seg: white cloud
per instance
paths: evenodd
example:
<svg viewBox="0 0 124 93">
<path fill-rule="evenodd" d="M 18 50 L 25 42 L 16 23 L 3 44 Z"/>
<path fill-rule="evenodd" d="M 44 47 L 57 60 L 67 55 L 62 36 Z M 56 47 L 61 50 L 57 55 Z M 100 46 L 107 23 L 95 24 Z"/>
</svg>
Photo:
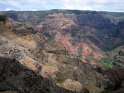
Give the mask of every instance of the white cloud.
<svg viewBox="0 0 124 93">
<path fill-rule="evenodd" d="M 75 9 L 82 10 L 91 10 L 93 9 L 89 6 L 82 4 L 84 3 L 88 0 L 63 0 L 64 3 L 63 4 L 61 7 L 61 9 L 73 9 L 77 10 Z"/>
<path fill-rule="evenodd" d="M 123 8 L 124 2 L 124 0 L 0 0 L 0 10 L 5 9 L 3 10 L 7 10 L 7 8 L 10 9 L 8 8 L 15 10 L 43 10 L 58 9 L 72 9 L 87 10 L 95 10 L 110 11 L 124 11 L 124 6 Z"/>
<path fill-rule="evenodd" d="M 91 10 L 93 9 L 89 6 L 88 6 L 84 5 L 86 6 L 80 5 L 73 4 L 73 5 L 64 4 L 61 8 L 62 9 L 68 9 L 81 10 Z"/>
<path fill-rule="evenodd" d="M 72 2 L 76 2 L 79 3 L 87 0 L 61 0 L 64 1 L 66 3 Z"/>
<path fill-rule="evenodd" d="M 23 5 L 19 2 L 15 0 L 10 1 L 8 0 L 4 1 L 4 0 L 0 2 L 0 5 L 2 5 L 6 6 L 5 9 L 13 9 L 8 7 L 13 7 L 18 9 L 23 10 Z"/>
<path fill-rule="evenodd" d="M 5 11 L 7 11 L 14 10 L 12 8 L 6 8 Z"/>
<path fill-rule="evenodd" d="M 86 10 L 90 10 L 105 11 L 124 11 L 124 7 L 122 7 L 124 4 L 124 0 L 63 0 L 64 2 L 64 3 L 61 8 L 66 9 L 75 9 Z"/>
</svg>

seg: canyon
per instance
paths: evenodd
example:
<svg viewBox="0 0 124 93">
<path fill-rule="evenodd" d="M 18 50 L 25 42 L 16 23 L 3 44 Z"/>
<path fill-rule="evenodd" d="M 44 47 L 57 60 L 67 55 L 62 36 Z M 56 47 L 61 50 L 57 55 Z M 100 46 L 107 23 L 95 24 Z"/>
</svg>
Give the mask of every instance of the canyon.
<svg viewBox="0 0 124 93">
<path fill-rule="evenodd" d="M 120 12 L 105 12 L 73 10 L 61 10 L 53 9 L 55 10 L 43 11 L 1 11 L 0 14 L 0 77 L 0 93 L 123 93 L 124 91 L 124 13 Z"/>
</svg>

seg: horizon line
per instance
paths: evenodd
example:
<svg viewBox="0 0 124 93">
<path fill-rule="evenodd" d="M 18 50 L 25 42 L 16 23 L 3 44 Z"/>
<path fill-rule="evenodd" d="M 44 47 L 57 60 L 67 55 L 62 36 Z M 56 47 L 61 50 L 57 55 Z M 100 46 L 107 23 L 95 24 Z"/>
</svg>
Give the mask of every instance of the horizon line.
<svg viewBox="0 0 124 93">
<path fill-rule="evenodd" d="M 98 10 L 87 10 L 73 9 L 48 9 L 44 10 L 45 9 L 41 10 L 0 10 L 0 12 L 6 12 L 13 11 L 17 12 L 15 11 L 20 12 L 26 12 L 30 11 L 34 12 L 41 11 L 48 11 L 57 10 L 70 11 L 75 11 L 73 10 L 77 11 L 75 10 L 79 11 L 83 11 L 81 12 L 85 11 L 94 12 L 92 11 L 97 12 L 104 12 L 117 13 L 124 13 L 124 11 L 109 11 L 103 10 L 105 11 L 101 10 L 102 11 Z"/>
</svg>

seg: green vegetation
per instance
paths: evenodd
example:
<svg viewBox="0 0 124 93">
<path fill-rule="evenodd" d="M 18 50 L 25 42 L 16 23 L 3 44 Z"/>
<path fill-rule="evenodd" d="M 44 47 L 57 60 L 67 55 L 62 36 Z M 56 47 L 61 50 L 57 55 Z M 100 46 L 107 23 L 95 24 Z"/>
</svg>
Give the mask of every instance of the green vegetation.
<svg viewBox="0 0 124 93">
<path fill-rule="evenodd" d="M 111 40 L 107 40 L 104 42 L 105 48 L 105 49 L 109 51 L 110 50 L 114 48 L 115 47 L 116 47 L 113 43 L 113 41 Z"/>
<path fill-rule="evenodd" d="M 63 58 L 65 63 L 67 63 L 71 60 L 70 56 L 66 55 L 65 54 L 64 58 Z"/>
<path fill-rule="evenodd" d="M 58 82 L 62 82 L 67 79 L 69 79 L 67 78 L 71 79 L 75 80 L 76 77 L 74 75 L 74 69 L 70 67 L 64 67 L 66 68 L 60 67 L 59 70 L 60 71 L 56 73 L 57 80 Z"/>
<path fill-rule="evenodd" d="M 100 65 L 100 66 L 106 69 L 114 67 L 113 62 L 114 60 L 108 57 L 104 57 L 106 58 L 103 58 L 96 62 Z"/>
<path fill-rule="evenodd" d="M 89 55 L 86 59 L 87 62 L 89 62 L 94 59 L 94 56 L 93 55 Z"/>
<path fill-rule="evenodd" d="M 4 27 L 4 26 L 1 22 L 0 25 L 0 29 Z"/>
<path fill-rule="evenodd" d="M 5 21 L 6 20 L 6 16 L 0 15 L 0 21 Z"/>
<path fill-rule="evenodd" d="M 76 43 L 76 41 L 74 40 L 70 40 L 70 43 L 73 45 L 77 44 Z"/>
<path fill-rule="evenodd" d="M 105 90 L 99 93 L 108 93 L 112 91 L 106 90 Z"/>
<path fill-rule="evenodd" d="M 4 26 L 2 22 L 5 22 L 6 18 L 5 16 L 0 15 L 0 29 L 4 28 Z"/>
<path fill-rule="evenodd" d="M 54 38 L 56 34 L 55 32 L 54 34 L 49 37 L 48 41 L 49 45 L 50 43 L 51 45 L 54 40 Z"/>
<path fill-rule="evenodd" d="M 63 83 L 64 82 L 60 82 L 56 84 L 59 86 L 62 87 L 64 86 Z"/>
</svg>

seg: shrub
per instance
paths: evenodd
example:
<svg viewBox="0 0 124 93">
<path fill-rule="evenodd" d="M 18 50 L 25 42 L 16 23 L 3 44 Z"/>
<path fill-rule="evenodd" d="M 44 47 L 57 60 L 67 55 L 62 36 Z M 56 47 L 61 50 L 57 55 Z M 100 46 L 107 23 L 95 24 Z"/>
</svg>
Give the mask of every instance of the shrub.
<svg viewBox="0 0 124 93">
<path fill-rule="evenodd" d="M 87 62 L 91 62 L 89 61 L 94 60 L 94 56 L 93 55 L 89 55 L 86 59 Z"/>
<path fill-rule="evenodd" d="M 0 15 L 0 21 L 5 21 L 6 20 L 6 16 Z"/>
</svg>

